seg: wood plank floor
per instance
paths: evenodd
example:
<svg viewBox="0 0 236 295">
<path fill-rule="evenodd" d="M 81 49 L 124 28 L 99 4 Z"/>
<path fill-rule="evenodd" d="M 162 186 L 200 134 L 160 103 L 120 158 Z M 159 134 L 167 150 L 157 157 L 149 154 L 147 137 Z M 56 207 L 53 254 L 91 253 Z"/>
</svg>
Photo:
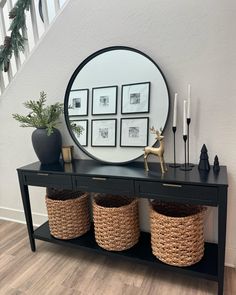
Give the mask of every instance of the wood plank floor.
<svg viewBox="0 0 236 295">
<path fill-rule="evenodd" d="M 101 255 L 87 251 L 67 248 L 41 241 L 36 240 L 37 250 L 35 253 L 31 252 L 29 245 L 27 233 L 25 225 L 6 221 L 0 220 L 0 295 L 21 295 L 25 294 L 40 295 L 94 295 L 173 295 L 217 295 L 217 284 L 213 282 L 156 269 L 152 267 Z M 236 294 L 236 270 L 231 268 L 225 268 L 225 295 L 232 295 Z"/>
</svg>

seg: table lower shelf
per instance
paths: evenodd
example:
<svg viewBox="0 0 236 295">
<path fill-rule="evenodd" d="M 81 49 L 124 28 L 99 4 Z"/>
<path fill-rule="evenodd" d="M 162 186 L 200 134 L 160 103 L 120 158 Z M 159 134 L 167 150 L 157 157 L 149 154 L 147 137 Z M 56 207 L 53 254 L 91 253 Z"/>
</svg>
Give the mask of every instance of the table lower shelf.
<svg viewBox="0 0 236 295">
<path fill-rule="evenodd" d="M 48 222 L 46 222 L 34 231 L 34 238 L 37 239 L 65 246 L 80 248 L 85 248 L 91 250 L 96 251 L 103 254 L 121 257 L 134 260 L 140 263 L 146 263 L 151 264 L 164 269 L 174 271 L 181 273 L 204 278 L 211 280 L 218 281 L 217 273 L 218 249 L 217 244 L 209 243 L 205 243 L 205 252 L 204 256 L 201 261 L 194 265 L 187 267 L 177 267 L 168 265 L 164 263 L 159 260 L 153 255 L 151 250 L 150 233 L 142 232 L 141 233 L 139 242 L 133 247 L 131 249 L 119 252 L 108 251 L 103 249 L 99 247 L 95 240 L 93 227 L 89 232 L 82 236 L 78 238 L 69 240 L 62 240 L 54 238 L 50 233 Z"/>
</svg>

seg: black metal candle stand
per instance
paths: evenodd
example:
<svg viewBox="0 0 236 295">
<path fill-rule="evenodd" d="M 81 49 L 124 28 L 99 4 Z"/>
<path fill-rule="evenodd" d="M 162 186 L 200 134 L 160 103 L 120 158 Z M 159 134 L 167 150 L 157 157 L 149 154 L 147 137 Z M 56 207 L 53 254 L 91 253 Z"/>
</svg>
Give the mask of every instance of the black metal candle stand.
<svg viewBox="0 0 236 295">
<path fill-rule="evenodd" d="M 193 169 L 189 166 L 188 167 L 187 161 L 186 148 L 187 144 L 187 140 L 188 136 L 187 135 L 183 135 L 184 145 L 184 156 L 185 160 L 184 164 L 180 167 L 180 170 L 185 171 L 189 171 Z"/>
<path fill-rule="evenodd" d="M 190 136 L 189 132 L 190 134 L 189 129 L 190 129 L 189 126 L 191 122 L 191 118 L 187 118 L 187 140 L 188 138 L 187 143 L 187 166 L 192 167 L 196 166 L 195 165 L 189 162 L 189 148 Z"/>
<path fill-rule="evenodd" d="M 173 168 L 177 168 L 180 167 L 180 164 L 176 164 L 176 144 L 175 140 L 176 126 L 173 126 L 172 128 L 174 139 L 174 163 L 169 165 L 169 166 Z"/>
</svg>

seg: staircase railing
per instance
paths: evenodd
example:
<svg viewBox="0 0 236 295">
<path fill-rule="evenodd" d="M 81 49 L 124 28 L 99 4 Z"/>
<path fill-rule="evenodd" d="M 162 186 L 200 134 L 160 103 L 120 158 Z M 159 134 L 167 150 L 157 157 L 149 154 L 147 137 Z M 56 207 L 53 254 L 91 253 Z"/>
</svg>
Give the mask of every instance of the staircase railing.
<svg viewBox="0 0 236 295">
<path fill-rule="evenodd" d="M 39 0 L 32 0 L 31 2 L 29 11 L 26 11 L 26 25 L 27 29 L 21 32 L 24 38 L 25 38 L 24 51 L 19 53 L 18 56 L 14 55 L 10 60 L 9 67 L 7 72 L 0 71 L 0 94 L 2 94 L 6 88 L 10 83 L 17 72 L 18 72 L 30 53 L 38 43 L 40 39 L 52 21 L 61 9 L 64 4 L 68 0 L 42 0 L 39 2 Z M 10 35 L 10 32 L 8 32 L 11 22 L 9 18 L 9 13 L 17 2 L 17 0 L 0 0 L 0 45 L 4 43 L 5 37 Z M 42 8 L 43 20 L 42 22 L 38 8 L 40 3 L 41 9 Z"/>
</svg>

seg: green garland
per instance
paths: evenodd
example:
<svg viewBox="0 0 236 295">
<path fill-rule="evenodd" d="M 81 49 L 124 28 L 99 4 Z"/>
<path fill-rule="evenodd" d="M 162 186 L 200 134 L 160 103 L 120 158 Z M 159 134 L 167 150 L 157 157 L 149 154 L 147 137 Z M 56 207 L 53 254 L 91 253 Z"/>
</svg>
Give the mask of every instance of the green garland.
<svg viewBox="0 0 236 295">
<path fill-rule="evenodd" d="M 11 32 L 10 36 L 6 36 L 4 40 L 4 44 L 0 46 L 0 71 L 4 71 L 7 72 L 9 68 L 9 63 L 13 53 L 13 51 L 16 56 L 18 56 L 20 51 L 24 52 L 24 43 L 26 39 L 22 36 L 21 30 L 25 30 L 26 28 L 26 21 L 25 10 L 29 10 L 30 4 L 31 4 L 31 0 L 18 0 L 11 11 L 9 13 L 9 18 L 12 19 L 12 22 L 9 29 Z"/>
</svg>

